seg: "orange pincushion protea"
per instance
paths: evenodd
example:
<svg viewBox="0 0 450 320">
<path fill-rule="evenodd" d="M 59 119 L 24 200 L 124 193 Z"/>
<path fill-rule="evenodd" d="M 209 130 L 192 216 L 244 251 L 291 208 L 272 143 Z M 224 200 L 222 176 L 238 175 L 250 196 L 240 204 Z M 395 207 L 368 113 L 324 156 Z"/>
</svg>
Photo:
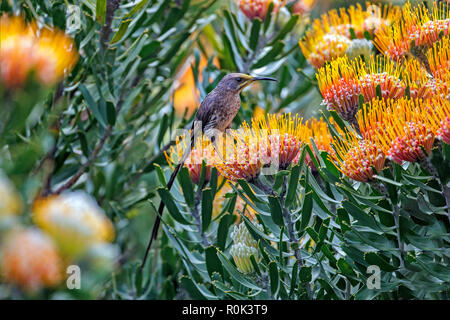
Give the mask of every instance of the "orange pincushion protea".
<svg viewBox="0 0 450 320">
<path fill-rule="evenodd" d="M 202 136 L 197 140 L 196 144 L 192 150 L 183 165 L 187 167 L 192 181 L 196 184 L 198 184 L 200 180 L 203 160 L 206 166 L 205 182 L 209 181 L 211 174 L 211 169 L 214 163 L 215 150 L 208 138 Z M 177 165 L 182 158 L 184 153 L 187 152 L 189 146 L 186 140 L 186 135 L 177 137 L 175 147 L 170 148 L 169 152 L 165 152 L 165 154 L 167 161 L 172 168 Z M 188 137 L 191 137 L 189 131 Z M 190 141 L 190 138 L 187 140 Z"/>
<path fill-rule="evenodd" d="M 63 278 L 63 263 L 51 239 L 37 229 L 27 229 L 25 230 L 15 230 L 8 234 L 2 246 L 0 264 L 2 278 L 6 282 L 14 284 L 28 291 L 34 291 L 46 287 L 51 287 L 59 284 Z"/>
<path fill-rule="evenodd" d="M 422 49 L 431 47 L 437 41 L 450 34 L 450 28 L 449 9 L 442 2 L 439 7 L 435 1 L 431 12 L 422 4 L 414 9 L 408 1 L 402 9 L 402 20 L 394 24 L 388 28 L 384 28 L 378 32 L 374 42 L 378 49 L 384 54 L 389 56 L 396 61 L 403 59 L 409 53 L 416 57 L 423 63 L 425 59 Z"/>
<path fill-rule="evenodd" d="M 426 105 L 421 99 L 417 100 L 401 99 L 397 101 L 389 100 L 374 100 L 372 103 L 372 110 L 368 112 L 374 114 L 385 119 L 389 118 L 391 122 L 387 123 L 380 119 L 377 121 L 384 124 L 380 129 L 373 133 L 379 144 L 388 158 L 400 164 L 404 161 L 413 162 L 419 161 L 430 154 L 434 141 L 435 136 L 430 123 L 431 108 Z"/>
<path fill-rule="evenodd" d="M 277 115 L 278 114 L 267 115 L 267 120 L 264 118 L 260 118 L 259 120 L 253 121 L 252 126 L 254 130 L 258 132 L 259 136 L 260 150 L 267 158 L 265 158 L 264 165 L 272 161 L 278 161 L 279 167 L 281 169 L 286 169 L 292 162 L 299 152 L 306 137 L 306 132 L 302 123 L 302 119 L 297 115 L 293 117 L 289 114 Z M 267 153 L 263 152 L 267 149 Z"/>
<path fill-rule="evenodd" d="M 352 131 L 346 131 L 344 135 L 344 139 L 340 141 L 336 139 L 333 143 L 336 149 L 336 154 L 332 154 L 329 156 L 337 162 L 337 168 L 346 176 L 356 181 L 365 182 L 372 180 L 375 174 L 383 169 L 385 159 L 385 155 L 380 147 L 372 141 L 368 139 L 362 140 Z"/>
<path fill-rule="evenodd" d="M 25 81 L 31 71 L 35 71 L 38 80 L 45 85 L 52 85 L 67 75 L 76 64 L 78 57 L 73 40 L 66 35 L 62 31 L 56 30 L 38 29 L 35 23 L 26 25 L 22 17 L 10 17 L 3 15 L 0 19 L 0 29 L 2 30 L 0 34 L 0 70 L 1 80 L 7 87 L 12 88 L 20 87 Z"/>
<path fill-rule="evenodd" d="M 438 96 L 430 102 L 431 108 L 431 117 L 429 118 L 432 126 L 432 129 L 437 138 L 447 144 L 450 144 L 450 100 Z"/>
<path fill-rule="evenodd" d="M 360 89 L 356 72 L 346 57 L 342 57 L 335 60 L 321 69 L 319 69 L 316 75 L 318 82 L 319 88 L 324 98 L 323 102 L 327 107 L 328 110 L 335 110 L 345 121 L 352 121 L 358 109 Z"/>
<path fill-rule="evenodd" d="M 229 135 L 226 138 L 225 153 L 221 156 L 217 155 L 214 161 L 214 165 L 225 178 L 232 181 L 236 181 L 240 179 L 244 179 L 248 181 L 252 181 L 259 177 L 263 163 L 261 160 L 261 153 L 259 149 L 259 143 L 258 134 L 251 129 L 245 122 L 240 129 L 231 131 Z"/>
<path fill-rule="evenodd" d="M 238 2 L 241 10 L 245 16 L 252 20 L 256 18 L 263 20 L 265 19 L 270 5 L 272 2 L 274 6 L 274 13 L 279 9 L 279 7 L 283 5 L 285 1 L 269 0 L 239 0 Z"/>
<path fill-rule="evenodd" d="M 400 80 L 401 68 L 385 57 L 379 58 L 374 58 L 372 55 L 367 65 L 360 58 L 354 63 L 354 67 L 357 71 L 357 75 L 359 82 L 360 93 L 364 96 L 364 102 L 370 102 L 373 98 L 377 97 L 376 88 L 380 85 L 381 93 L 381 98 L 386 99 L 398 99 L 404 96 L 405 90 L 405 86 Z"/>
</svg>

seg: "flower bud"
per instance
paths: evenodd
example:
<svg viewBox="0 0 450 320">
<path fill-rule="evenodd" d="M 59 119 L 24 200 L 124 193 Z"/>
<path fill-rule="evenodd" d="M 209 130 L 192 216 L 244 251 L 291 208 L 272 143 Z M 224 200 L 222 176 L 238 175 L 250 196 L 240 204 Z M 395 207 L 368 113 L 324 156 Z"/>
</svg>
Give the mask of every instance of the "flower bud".
<svg viewBox="0 0 450 320">
<path fill-rule="evenodd" d="M 257 261 L 259 259 L 258 248 L 258 244 L 256 240 L 251 236 L 247 228 L 244 223 L 240 223 L 239 225 L 235 225 L 233 230 L 231 234 L 231 237 L 234 243 L 230 251 L 230 252 L 239 271 L 243 273 L 250 273 L 254 271 L 253 263 L 251 263 L 250 256 L 253 255 Z M 262 231 L 263 230 L 261 224 L 254 224 L 258 229 Z"/>
</svg>

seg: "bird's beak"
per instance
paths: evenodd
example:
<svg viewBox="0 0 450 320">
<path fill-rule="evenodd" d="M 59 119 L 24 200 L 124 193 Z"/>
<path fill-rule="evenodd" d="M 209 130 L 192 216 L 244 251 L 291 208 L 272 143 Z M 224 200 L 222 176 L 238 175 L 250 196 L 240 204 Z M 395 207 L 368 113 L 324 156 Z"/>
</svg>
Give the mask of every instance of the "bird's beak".
<svg viewBox="0 0 450 320">
<path fill-rule="evenodd" d="M 270 81 L 278 81 L 277 79 L 268 77 L 252 77 L 251 81 L 269 80 Z"/>
</svg>

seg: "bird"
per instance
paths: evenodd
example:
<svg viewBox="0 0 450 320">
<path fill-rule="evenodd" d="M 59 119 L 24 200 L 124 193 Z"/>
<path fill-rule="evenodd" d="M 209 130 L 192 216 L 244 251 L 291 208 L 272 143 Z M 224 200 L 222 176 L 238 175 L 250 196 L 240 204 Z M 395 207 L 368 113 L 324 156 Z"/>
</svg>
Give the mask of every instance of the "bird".
<svg viewBox="0 0 450 320">
<path fill-rule="evenodd" d="M 181 159 L 171 175 L 166 187 L 170 190 L 179 171 L 189 155 L 191 150 L 195 144 L 195 139 L 198 135 L 198 130 L 201 129 L 201 132 L 207 136 L 214 145 L 216 134 L 224 132 L 231 127 L 232 122 L 240 108 L 241 102 L 240 93 L 245 88 L 256 81 L 266 80 L 273 81 L 277 81 L 276 79 L 268 77 L 262 77 L 252 76 L 241 73 L 231 73 L 224 76 L 217 85 L 204 99 L 201 103 L 198 109 L 191 127 L 191 133 L 193 129 L 194 134 L 191 134 L 191 139 L 190 148 L 185 150 Z M 164 208 L 164 202 L 161 200 L 157 215 L 141 267 L 141 270 L 145 265 L 152 243 L 156 239 Z"/>
</svg>

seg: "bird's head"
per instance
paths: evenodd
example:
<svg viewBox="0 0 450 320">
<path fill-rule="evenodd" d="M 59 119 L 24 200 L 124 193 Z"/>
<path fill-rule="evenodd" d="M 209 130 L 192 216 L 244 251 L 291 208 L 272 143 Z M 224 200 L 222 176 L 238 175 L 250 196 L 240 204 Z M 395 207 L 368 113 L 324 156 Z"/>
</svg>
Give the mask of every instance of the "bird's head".
<svg viewBox="0 0 450 320">
<path fill-rule="evenodd" d="M 218 86 L 228 91 L 238 93 L 246 87 L 255 81 L 264 80 L 277 81 L 276 79 L 267 77 L 252 77 L 252 76 L 240 73 L 232 73 L 227 75 L 220 81 Z"/>
</svg>

